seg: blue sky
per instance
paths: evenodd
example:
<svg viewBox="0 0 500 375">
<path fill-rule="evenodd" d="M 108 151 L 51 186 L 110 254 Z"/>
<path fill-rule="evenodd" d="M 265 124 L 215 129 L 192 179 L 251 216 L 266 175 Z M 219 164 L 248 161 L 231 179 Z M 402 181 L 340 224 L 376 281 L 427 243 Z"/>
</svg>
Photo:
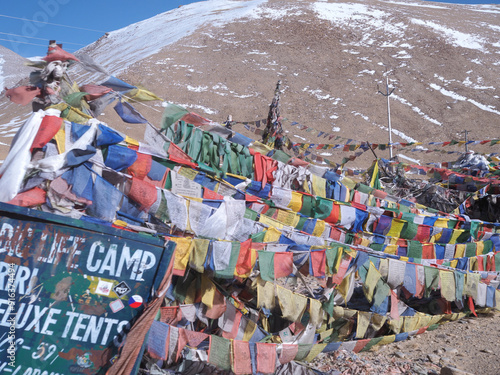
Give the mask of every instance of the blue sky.
<svg viewBox="0 0 500 375">
<path fill-rule="evenodd" d="M 186 4 L 193 2 L 189 0 L 103 0 L 99 1 L 93 0 L 3 0 L 0 9 L 0 44 L 25 57 L 45 55 L 49 39 L 53 39 L 63 43 L 63 48 L 72 52 L 96 40 L 106 32 L 115 30 Z M 439 2 L 469 4 L 500 4 L 500 0 L 478 1 L 479 0 L 461 1 L 443 0 Z"/>
</svg>

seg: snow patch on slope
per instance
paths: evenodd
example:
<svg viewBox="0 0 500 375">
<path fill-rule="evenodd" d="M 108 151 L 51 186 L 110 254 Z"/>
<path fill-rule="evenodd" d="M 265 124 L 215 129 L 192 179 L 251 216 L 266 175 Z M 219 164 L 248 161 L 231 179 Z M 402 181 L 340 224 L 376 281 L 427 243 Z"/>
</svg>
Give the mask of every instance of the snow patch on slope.
<svg viewBox="0 0 500 375">
<path fill-rule="evenodd" d="M 495 107 L 490 105 L 486 105 L 478 102 L 474 100 L 458 94 L 452 91 L 450 91 L 436 84 L 430 84 L 430 87 L 435 90 L 440 92 L 440 93 L 453 99 L 459 101 L 466 101 L 485 111 L 500 115 L 500 111 L 495 110 Z"/>
<path fill-rule="evenodd" d="M 431 21 L 425 21 L 418 19 L 412 19 L 411 22 L 417 25 L 425 26 L 431 28 L 437 33 L 446 37 L 454 45 L 460 47 L 471 49 L 476 49 L 485 52 L 484 43 L 485 45 L 485 39 L 469 34 L 460 32 L 443 26 Z"/>
<path fill-rule="evenodd" d="M 198 29 L 205 25 L 221 26 L 229 22 L 244 18 L 255 18 L 259 16 L 258 8 L 268 0 L 252 0 L 243 2 L 227 0 L 212 0 L 199 2 L 186 5 L 115 31 L 111 32 L 88 47 L 90 48 L 97 47 L 94 59 L 109 69 L 114 75 L 123 71 L 132 64 L 146 57 L 158 52 L 163 48 L 183 38 L 192 34 Z M 140 44 L 136 43 L 139 39 Z"/>
</svg>

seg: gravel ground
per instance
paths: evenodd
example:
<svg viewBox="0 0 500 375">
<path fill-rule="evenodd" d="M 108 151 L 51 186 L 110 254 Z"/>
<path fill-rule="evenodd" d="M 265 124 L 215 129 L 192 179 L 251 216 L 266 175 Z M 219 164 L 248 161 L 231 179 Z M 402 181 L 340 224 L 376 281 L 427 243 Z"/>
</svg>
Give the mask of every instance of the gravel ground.
<svg viewBox="0 0 500 375">
<path fill-rule="evenodd" d="M 473 316 L 458 321 L 445 323 L 435 330 L 414 337 L 405 341 L 382 346 L 375 346 L 369 351 L 356 354 L 343 351 L 339 351 L 333 354 L 322 354 L 310 365 L 318 370 L 333 374 L 457 374 L 495 375 L 500 374 L 500 357 L 496 356 L 500 349 L 500 341 L 498 337 L 500 321 L 500 313 L 494 312 L 485 314 L 478 314 L 477 318 Z"/>
</svg>

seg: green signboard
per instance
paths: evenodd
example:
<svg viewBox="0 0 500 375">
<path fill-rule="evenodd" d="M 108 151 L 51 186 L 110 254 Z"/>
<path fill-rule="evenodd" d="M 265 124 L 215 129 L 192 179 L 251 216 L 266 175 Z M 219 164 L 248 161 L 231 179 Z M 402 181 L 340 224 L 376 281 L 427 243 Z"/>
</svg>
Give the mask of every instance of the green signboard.
<svg viewBox="0 0 500 375">
<path fill-rule="evenodd" d="M 0 203 L 0 373 L 17 375 L 104 374 L 116 357 L 117 349 L 126 339 L 127 333 L 165 274 L 175 245 L 164 246 L 164 240 L 103 226 L 11 206 Z"/>
</svg>

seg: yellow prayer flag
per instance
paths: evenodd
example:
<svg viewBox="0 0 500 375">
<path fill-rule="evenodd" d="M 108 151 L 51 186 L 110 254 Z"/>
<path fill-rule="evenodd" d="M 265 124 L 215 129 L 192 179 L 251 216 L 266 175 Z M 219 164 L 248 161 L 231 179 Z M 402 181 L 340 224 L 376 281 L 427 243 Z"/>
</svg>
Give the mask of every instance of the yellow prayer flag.
<svg viewBox="0 0 500 375">
<path fill-rule="evenodd" d="M 317 345 L 313 345 L 312 349 L 304 360 L 306 362 L 310 362 L 320 354 L 326 346 L 328 344 L 315 344 Z"/>
<path fill-rule="evenodd" d="M 378 342 L 378 345 L 384 345 L 389 344 L 395 341 L 395 335 L 386 335 L 388 336 L 383 336 L 382 340 Z"/>
<path fill-rule="evenodd" d="M 281 236 L 281 231 L 273 227 L 270 227 L 265 233 L 264 237 L 263 242 L 267 243 L 272 242 L 278 242 Z M 261 219 L 262 217 L 264 215 L 261 215 Z"/>
<path fill-rule="evenodd" d="M 312 324 L 316 327 L 317 327 L 322 323 L 323 319 L 323 311 L 321 302 L 315 299 L 309 299 L 309 311 L 311 324 Z"/>
<path fill-rule="evenodd" d="M 307 306 L 307 298 L 301 295 L 295 293 L 283 287 L 277 286 L 277 293 L 278 299 L 283 316 L 286 319 L 293 322 L 300 321 L 305 310 Z"/>
<path fill-rule="evenodd" d="M 288 208 L 295 212 L 299 212 L 301 210 L 302 206 L 302 194 L 299 193 L 295 191 L 292 191 L 291 194 L 291 199 L 289 205 L 288 203 Z"/>
<path fill-rule="evenodd" d="M 260 278 L 257 282 L 257 307 L 259 308 L 264 307 L 270 309 L 274 308 L 275 304 L 275 291 L 274 284 L 266 282 Z"/>
<path fill-rule="evenodd" d="M 400 237 L 401 232 L 406 222 L 405 220 L 398 219 L 393 217 L 390 229 L 387 234 L 388 237 Z"/>
<path fill-rule="evenodd" d="M 326 197 L 326 181 L 325 179 L 314 174 L 313 173 L 312 178 L 313 194 L 320 197 Z"/>
<path fill-rule="evenodd" d="M 442 217 L 438 218 L 437 219 L 434 224 L 435 227 L 446 228 L 448 228 L 448 223 L 449 219 L 447 218 L 440 218 Z"/>
<path fill-rule="evenodd" d="M 276 220 L 270 217 L 263 214 L 261 214 L 259 220 L 261 223 L 268 225 L 272 228 L 272 227 L 281 229 L 285 226 L 283 224 Z"/>
<path fill-rule="evenodd" d="M 360 311 L 358 314 L 356 333 L 356 339 L 360 339 L 364 338 L 365 335 L 367 330 L 370 323 L 372 313 L 368 312 L 364 312 Z"/>
<path fill-rule="evenodd" d="M 64 123 L 63 121 L 63 126 L 59 130 L 54 137 L 55 140 L 57 145 L 58 151 L 61 154 L 65 152 L 65 142 L 66 144 L 65 137 L 66 136 L 65 131 Z"/>
<path fill-rule="evenodd" d="M 369 268 L 366 276 L 366 280 L 364 284 L 363 285 L 363 289 L 365 293 L 367 300 L 371 303 L 373 299 L 373 294 L 377 283 L 381 277 L 380 273 L 371 261 L 370 260 Z"/>
<path fill-rule="evenodd" d="M 300 219 L 300 216 L 294 212 L 280 209 L 278 209 L 276 219 L 277 220 L 285 225 L 293 227 L 296 227 Z"/>
<path fill-rule="evenodd" d="M 463 229 L 454 229 L 452 233 L 452 235 L 449 242 L 451 244 L 455 244 L 458 238 L 464 231 Z"/>
<path fill-rule="evenodd" d="M 213 300 L 214 302 L 216 288 L 212 281 L 207 277 L 203 275 L 202 274 L 201 285 L 201 302 L 210 309 L 213 307 Z"/>
<path fill-rule="evenodd" d="M 196 238 L 192 241 L 194 246 L 189 261 L 190 267 L 198 272 L 203 273 L 204 271 L 204 265 L 206 258 L 210 242 L 210 240 L 206 239 L 200 239 Z"/>
<path fill-rule="evenodd" d="M 174 262 L 174 273 L 177 271 L 182 271 L 181 274 L 183 275 L 188 263 L 190 255 L 194 247 L 193 242 L 191 238 L 177 237 L 173 237 L 169 239 L 177 244 L 175 249 Z"/>
<path fill-rule="evenodd" d="M 325 222 L 322 220 L 317 220 L 312 235 L 316 237 L 321 237 L 321 236 L 325 230 Z"/>
<path fill-rule="evenodd" d="M 140 145 L 138 141 L 128 136 L 126 136 L 125 141 L 128 144 L 138 146 Z"/>
<path fill-rule="evenodd" d="M 466 244 L 456 244 L 456 248 L 454 257 L 457 258 L 461 258 L 465 256 Z"/>
</svg>

